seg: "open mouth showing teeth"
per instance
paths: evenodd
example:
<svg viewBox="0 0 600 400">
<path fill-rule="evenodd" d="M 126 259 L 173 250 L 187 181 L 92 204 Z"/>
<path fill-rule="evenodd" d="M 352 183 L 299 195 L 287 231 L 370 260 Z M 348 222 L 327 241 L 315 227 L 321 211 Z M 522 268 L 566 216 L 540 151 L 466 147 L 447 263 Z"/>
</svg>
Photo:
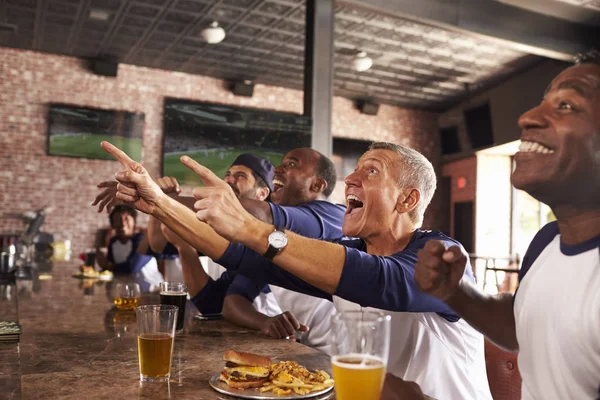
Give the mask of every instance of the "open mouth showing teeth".
<svg viewBox="0 0 600 400">
<path fill-rule="evenodd" d="M 354 195 L 348 195 L 346 198 L 348 206 L 347 205 L 347 210 L 346 214 L 351 214 L 357 210 L 363 207 L 363 203 L 361 199 Z"/>
<path fill-rule="evenodd" d="M 273 179 L 272 183 L 273 183 L 274 190 L 275 192 L 282 188 L 284 185 L 282 181 L 278 179 Z"/>
<path fill-rule="evenodd" d="M 555 151 L 539 143 L 535 142 L 526 141 L 522 141 L 519 147 L 519 151 L 522 152 L 534 153 L 545 154 L 553 154 Z"/>
</svg>

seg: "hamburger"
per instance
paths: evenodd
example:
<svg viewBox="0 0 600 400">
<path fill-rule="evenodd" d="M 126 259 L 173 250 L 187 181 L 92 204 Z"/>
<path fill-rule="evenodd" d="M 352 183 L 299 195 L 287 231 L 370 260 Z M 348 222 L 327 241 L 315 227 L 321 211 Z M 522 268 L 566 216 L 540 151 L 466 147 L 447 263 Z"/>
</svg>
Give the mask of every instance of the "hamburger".
<svg viewBox="0 0 600 400">
<path fill-rule="evenodd" d="M 229 350 L 224 353 L 223 358 L 226 362 L 225 366 L 218 378 L 232 388 L 243 389 L 248 388 L 261 387 L 263 383 L 267 382 L 271 371 L 271 358 L 244 352 L 238 352 L 233 350 Z"/>
</svg>

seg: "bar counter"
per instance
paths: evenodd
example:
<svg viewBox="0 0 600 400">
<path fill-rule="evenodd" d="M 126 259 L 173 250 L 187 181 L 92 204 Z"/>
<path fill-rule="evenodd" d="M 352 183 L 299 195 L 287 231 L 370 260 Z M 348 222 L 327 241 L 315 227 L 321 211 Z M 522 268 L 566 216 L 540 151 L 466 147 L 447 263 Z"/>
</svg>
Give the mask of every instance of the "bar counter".
<svg viewBox="0 0 600 400">
<path fill-rule="evenodd" d="M 166 398 L 187 399 L 234 399 L 214 391 L 207 381 L 223 367 L 222 355 L 228 348 L 269 356 L 277 360 L 294 360 L 312 369 L 317 368 L 331 372 L 329 357 L 325 354 L 292 341 L 271 339 L 260 333 L 238 327 L 224 321 L 200 321 L 193 319 L 196 308 L 188 301 L 184 332 L 175 338 L 171 380 L 169 384 L 145 384 L 140 387 L 137 351 L 137 330 L 135 313 L 117 311 L 112 302 L 113 282 L 87 282 L 71 277 L 77 270 L 78 262 L 61 262 L 54 265 L 51 272 L 36 277 L 31 281 L 17 281 L 19 322 L 23 326 L 20 343 L 0 343 L 0 398 L 15 399 L 47 399 L 51 398 L 70 399 L 162 399 Z M 158 294 L 142 294 L 141 304 L 159 304 Z M 333 399 L 333 395 L 329 394 L 320 398 Z"/>
</svg>

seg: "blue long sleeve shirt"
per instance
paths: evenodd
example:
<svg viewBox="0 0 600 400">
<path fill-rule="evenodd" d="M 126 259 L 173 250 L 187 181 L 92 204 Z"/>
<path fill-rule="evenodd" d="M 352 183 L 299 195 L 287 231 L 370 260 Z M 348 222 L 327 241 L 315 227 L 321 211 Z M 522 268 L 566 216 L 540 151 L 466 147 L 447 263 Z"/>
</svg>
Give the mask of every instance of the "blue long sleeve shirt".
<svg viewBox="0 0 600 400">
<path fill-rule="evenodd" d="M 414 279 L 414 269 L 417 259 L 417 252 L 430 240 L 441 240 L 449 246 L 461 244 L 438 231 L 425 231 L 417 230 L 404 250 L 389 256 L 378 256 L 367 254 L 364 242 L 358 239 L 346 239 L 337 242 L 345 247 L 346 257 L 341 277 L 335 295 L 362 306 L 400 312 L 435 312 L 449 321 L 458 321 L 459 317 L 443 301 L 421 292 Z M 241 288 L 232 287 L 230 291 L 237 290 L 242 293 L 252 293 L 252 286 L 265 282 L 288 289 L 318 297 L 332 299 L 330 294 L 307 283 L 276 265 L 245 246 L 237 244 L 231 244 L 218 263 L 246 277 Z M 473 281 L 473 275 L 469 264 L 464 274 Z"/>
<path fill-rule="evenodd" d="M 297 206 L 282 206 L 269 203 L 271 209 L 274 225 L 281 227 L 307 237 L 325 240 L 340 240 L 343 236 L 341 229 L 346 208 L 341 205 L 332 204 L 326 201 L 313 201 Z M 240 261 L 235 268 L 226 267 L 229 271 L 216 280 L 210 279 L 207 284 L 192 300 L 201 313 L 216 313 L 221 312 L 225 296 L 229 294 L 239 294 L 253 301 L 260 293 L 269 291 L 268 286 L 268 277 L 259 269 L 249 273 L 254 274 L 251 284 L 244 276 L 237 274 L 235 270 L 246 263 Z M 245 249 L 244 246 L 233 244 L 228 250 L 238 246 Z M 254 253 L 258 259 L 265 260 L 261 255 Z"/>
</svg>

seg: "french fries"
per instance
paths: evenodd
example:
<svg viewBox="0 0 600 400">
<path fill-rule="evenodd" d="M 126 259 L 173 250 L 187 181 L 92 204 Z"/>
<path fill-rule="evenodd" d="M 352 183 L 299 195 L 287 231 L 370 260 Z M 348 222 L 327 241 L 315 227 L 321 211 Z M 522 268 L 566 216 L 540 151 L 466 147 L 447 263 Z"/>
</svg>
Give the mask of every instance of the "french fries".
<svg viewBox="0 0 600 400">
<path fill-rule="evenodd" d="M 299 395 L 304 395 L 316 391 L 320 391 L 332 386 L 334 381 L 327 372 L 320 370 L 316 370 L 316 372 L 311 372 L 304 367 L 293 361 L 282 361 L 271 366 L 271 373 L 269 377 L 269 381 L 265 383 L 263 387 L 255 389 L 262 393 L 271 391 L 275 394 L 280 395 L 289 395 L 293 392 Z"/>
</svg>

